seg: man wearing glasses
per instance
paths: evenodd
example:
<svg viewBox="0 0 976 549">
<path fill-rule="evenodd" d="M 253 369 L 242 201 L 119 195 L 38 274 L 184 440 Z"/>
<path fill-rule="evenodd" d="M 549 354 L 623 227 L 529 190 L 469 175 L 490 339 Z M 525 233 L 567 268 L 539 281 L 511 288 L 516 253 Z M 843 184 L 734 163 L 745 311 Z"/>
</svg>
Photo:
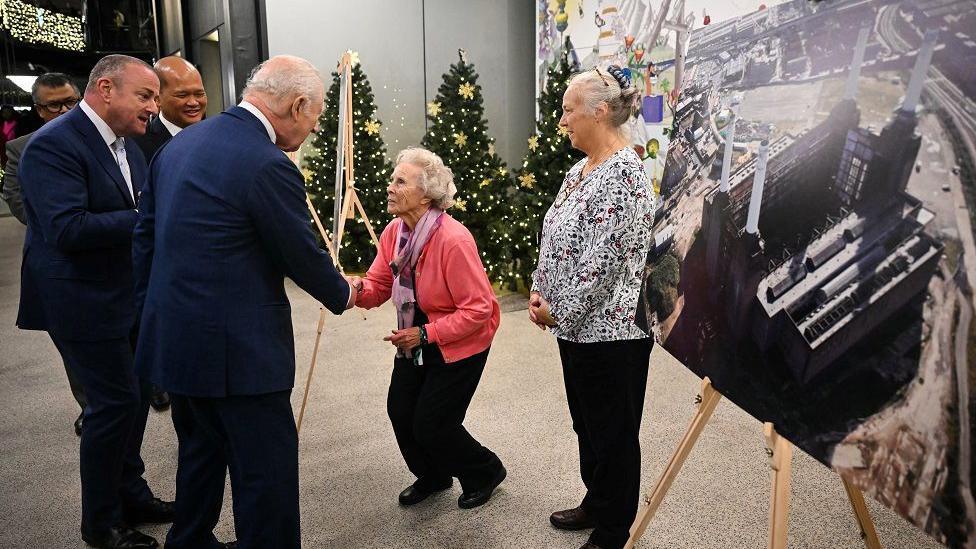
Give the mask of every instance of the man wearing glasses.
<svg viewBox="0 0 976 549">
<path fill-rule="evenodd" d="M 72 109 L 80 100 L 80 92 L 69 76 L 62 73 L 45 73 L 35 80 L 31 92 L 36 111 L 44 123 L 49 122 Z M 26 225 L 26 218 L 18 175 L 19 160 L 33 133 L 29 133 L 6 143 L 7 164 L 4 169 L 4 173 L 1 196 L 8 205 L 11 212 L 22 224 Z M 83 413 L 87 400 L 82 386 L 66 364 L 65 369 L 72 394 L 82 410 L 73 424 L 76 436 L 81 436 Z"/>
<path fill-rule="evenodd" d="M 73 108 L 80 101 L 80 92 L 70 78 L 62 73 L 45 73 L 37 78 L 32 87 L 32 98 L 36 111 L 44 123 L 49 122 Z M 5 168 L 2 189 L 2 197 L 8 205 L 11 212 L 21 223 L 26 225 L 26 218 L 17 172 L 20 158 L 33 132 L 7 142 L 6 149 L 8 160 Z"/>
</svg>

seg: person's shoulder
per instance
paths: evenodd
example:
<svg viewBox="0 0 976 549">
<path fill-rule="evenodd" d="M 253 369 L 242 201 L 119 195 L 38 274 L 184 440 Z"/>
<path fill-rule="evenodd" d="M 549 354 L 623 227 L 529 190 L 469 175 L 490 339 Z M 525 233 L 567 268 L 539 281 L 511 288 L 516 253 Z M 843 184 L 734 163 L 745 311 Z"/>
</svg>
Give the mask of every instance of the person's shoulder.
<svg viewBox="0 0 976 549">
<path fill-rule="evenodd" d="M 646 173 L 643 162 L 633 148 L 627 147 L 618 154 L 611 160 L 612 164 L 609 171 L 613 176 L 612 181 L 617 184 L 622 185 L 628 188 L 634 188 L 649 185 L 649 180 Z"/>
<path fill-rule="evenodd" d="M 457 244 L 464 243 L 475 244 L 475 240 L 472 234 L 466 226 L 449 214 L 445 212 L 442 217 L 441 225 L 438 230 L 440 234 L 440 239 L 445 247 L 450 247 Z"/>
<path fill-rule="evenodd" d="M 16 154 L 18 154 L 23 151 L 29 141 L 34 134 L 34 132 L 32 132 L 16 138 L 7 142 L 6 145 L 7 150 Z"/>
</svg>

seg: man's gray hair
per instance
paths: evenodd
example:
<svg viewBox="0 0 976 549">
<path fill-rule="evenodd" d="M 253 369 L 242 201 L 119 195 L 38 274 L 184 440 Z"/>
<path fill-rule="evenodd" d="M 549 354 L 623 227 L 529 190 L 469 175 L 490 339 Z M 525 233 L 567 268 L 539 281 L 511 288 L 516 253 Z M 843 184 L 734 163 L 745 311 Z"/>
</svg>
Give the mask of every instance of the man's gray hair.
<svg viewBox="0 0 976 549">
<path fill-rule="evenodd" d="M 319 71 L 308 61 L 300 57 L 288 55 L 279 55 L 266 60 L 253 69 L 245 85 L 242 96 L 246 98 L 250 94 L 261 94 L 268 100 L 276 102 L 299 96 L 308 97 L 310 101 L 306 105 L 305 109 L 310 109 L 312 103 L 322 103 L 324 99 L 324 85 Z"/>
<path fill-rule="evenodd" d="M 98 79 L 107 78 L 119 86 L 120 78 L 126 67 L 131 64 L 139 64 L 150 70 L 153 70 L 149 64 L 140 59 L 126 55 L 118 54 L 112 54 L 104 57 L 98 61 L 90 73 L 86 89 L 86 93 L 96 90 Z"/>
<path fill-rule="evenodd" d="M 444 164 L 443 160 L 436 154 L 424 148 L 418 147 L 411 147 L 401 151 L 396 158 L 396 164 L 407 163 L 419 167 L 421 171 L 420 183 L 426 197 L 430 198 L 435 206 L 443 210 L 450 208 L 455 202 L 454 197 L 457 191 L 453 178 L 453 171 Z"/>
<path fill-rule="evenodd" d="M 71 77 L 63 73 L 55 72 L 50 72 L 40 75 L 33 83 L 31 91 L 32 100 L 36 105 L 40 100 L 39 92 L 42 87 L 51 89 L 60 88 L 66 85 L 71 86 L 76 94 L 80 93 L 77 86 L 74 82 Z"/>
</svg>

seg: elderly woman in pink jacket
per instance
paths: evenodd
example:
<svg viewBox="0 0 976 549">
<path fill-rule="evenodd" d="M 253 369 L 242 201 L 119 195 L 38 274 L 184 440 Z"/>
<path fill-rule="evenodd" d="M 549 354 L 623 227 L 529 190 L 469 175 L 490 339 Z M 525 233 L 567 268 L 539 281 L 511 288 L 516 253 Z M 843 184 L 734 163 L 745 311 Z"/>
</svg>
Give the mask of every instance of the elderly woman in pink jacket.
<svg viewBox="0 0 976 549">
<path fill-rule="evenodd" d="M 451 171 L 436 154 L 421 148 L 408 148 L 399 154 L 388 190 L 387 210 L 396 217 L 382 233 L 377 254 L 365 278 L 352 277 L 351 281 L 357 291 L 356 305 L 365 308 L 377 307 L 392 297 L 397 310 L 397 329 L 384 339 L 397 347 L 387 404 L 388 412 L 399 448 L 408 467 L 417 480 L 399 494 L 400 505 L 415 505 L 434 493 L 450 488 L 456 476 L 463 490 L 457 505 L 466 509 L 485 504 L 507 473 L 498 457 L 469 434 L 462 423 L 485 366 L 491 343 L 500 321 L 500 310 L 470 231 L 444 211 L 453 204 L 456 191 Z"/>
</svg>

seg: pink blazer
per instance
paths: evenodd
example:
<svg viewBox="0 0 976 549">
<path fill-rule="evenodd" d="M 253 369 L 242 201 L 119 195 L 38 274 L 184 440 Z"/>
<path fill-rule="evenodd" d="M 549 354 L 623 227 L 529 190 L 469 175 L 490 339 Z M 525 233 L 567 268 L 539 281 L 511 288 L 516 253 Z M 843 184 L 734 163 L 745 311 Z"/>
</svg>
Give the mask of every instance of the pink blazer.
<svg viewBox="0 0 976 549">
<path fill-rule="evenodd" d="M 441 225 L 431 237 L 419 258 L 415 275 L 419 305 L 431 321 L 426 326 L 429 341 L 437 344 L 446 362 L 453 363 L 488 349 L 500 322 L 500 308 L 484 269 L 473 237 L 465 227 L 448 214 L 444 214 Z M 363 282 L 363 291 L 357 296 L 356 306 L 372 309 L 391 298 L 393 279 L 391 268 L 399 219 L 394 219 L 384 230 L 380 238 L 379 250 Z"/>
</svg>

